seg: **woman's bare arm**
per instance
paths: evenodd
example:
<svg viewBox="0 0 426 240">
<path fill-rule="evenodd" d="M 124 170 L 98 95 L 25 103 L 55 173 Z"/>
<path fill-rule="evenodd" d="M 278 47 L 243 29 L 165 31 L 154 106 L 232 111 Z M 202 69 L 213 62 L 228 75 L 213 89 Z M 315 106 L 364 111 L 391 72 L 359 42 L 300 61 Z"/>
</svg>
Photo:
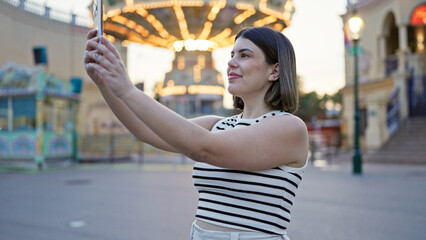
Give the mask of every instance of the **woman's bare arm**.
<svg viewBox="0 0 426 240">
<path fill-rule="evenodd" d="M 206 128 L 184 118 L 154 100 L 139 90 L 131 83 L 124 66 L 115 48 L 106 38 L 102 37 L 102 44 L 98 42 L 101 38 L 93 38 L 88 41 L 85 62 L 87 71 L 91 77 L 98 85 L 103 84 L 107 85 L 111 92 L 127 106 L 129 110 L 157 136 L 177 151 L 195 160 L 222 167 L 247 170 L 255 170 L 268 169 L 284 165 L 296 167 L 303 166 L 306 161 L 308 149 L 308 140 L 306 127 L 300 119 L 292 115 L 277 116 L 272 118 L 265 119 L 260 123 L 246 128 L 234 129 L 225 131 L 211 132 Z"/>
</svg>

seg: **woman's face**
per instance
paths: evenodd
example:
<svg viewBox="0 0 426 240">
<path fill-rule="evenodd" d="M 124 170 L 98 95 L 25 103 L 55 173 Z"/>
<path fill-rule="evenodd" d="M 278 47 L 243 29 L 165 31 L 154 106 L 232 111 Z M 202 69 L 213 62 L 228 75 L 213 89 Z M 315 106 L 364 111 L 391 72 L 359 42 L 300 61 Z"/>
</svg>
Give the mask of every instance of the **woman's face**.
<svg viewBox="0 0 426 240">
<path fill-rule="evenodd" d="M 263 97 L 271 84 L 273 80 L 271 76 L 273 75 L 275 65 L 268 65 L 265 60 L 265 56 L 262 50 L 249 40 L 240 36 L 235 43 L 231 55 L 231 59 L 228 63 L 228 68 L 227 70 L 229 82 L 228 91 L 233 95 L 238 96 L 244 99 L 245 96 L 258 95 L 259 93 Z"/>
</svg>

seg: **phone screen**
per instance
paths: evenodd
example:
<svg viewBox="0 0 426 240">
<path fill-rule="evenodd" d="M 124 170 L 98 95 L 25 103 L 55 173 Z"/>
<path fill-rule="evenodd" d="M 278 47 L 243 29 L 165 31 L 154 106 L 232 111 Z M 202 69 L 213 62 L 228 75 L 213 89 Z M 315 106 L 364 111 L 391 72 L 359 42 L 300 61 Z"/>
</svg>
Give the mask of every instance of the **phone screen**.
<svg viewBox="0 0 426 240">
<path fill-rule="evenodd" d="M 97 32 L 97 36 L 102 36 L 103 32 L 103 5 L 102 0 L 93 0 L 93 11 L 94 25 L 94 29 L 98 30 Z"/>
</svg>

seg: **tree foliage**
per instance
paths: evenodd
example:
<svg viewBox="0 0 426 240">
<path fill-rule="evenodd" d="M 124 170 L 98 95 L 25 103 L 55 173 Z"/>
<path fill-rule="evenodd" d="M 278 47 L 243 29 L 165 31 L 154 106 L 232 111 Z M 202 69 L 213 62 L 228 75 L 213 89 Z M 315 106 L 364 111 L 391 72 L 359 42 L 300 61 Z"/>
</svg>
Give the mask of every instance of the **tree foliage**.
<svg viewBox="0 0 426 240">
<path fill-rule="evenodd" d="M 335 106 L 342 103 L 342 97 L 341 90 L 332 95 L 325 94 L 322 96 L 319 95 L 314 91 L 306 93 L 300 92 L 300 100 L 299 109 L 297 114 L 300 118 L 306 122 L 310 122 L 313 117 L 320 119 L 324 119 L 332 117 L 337 117 L 340 115 L 335 113 L 330 115 L 331 110 L 326 107 L 328 101 L 331 105 Z"/>
</svg>

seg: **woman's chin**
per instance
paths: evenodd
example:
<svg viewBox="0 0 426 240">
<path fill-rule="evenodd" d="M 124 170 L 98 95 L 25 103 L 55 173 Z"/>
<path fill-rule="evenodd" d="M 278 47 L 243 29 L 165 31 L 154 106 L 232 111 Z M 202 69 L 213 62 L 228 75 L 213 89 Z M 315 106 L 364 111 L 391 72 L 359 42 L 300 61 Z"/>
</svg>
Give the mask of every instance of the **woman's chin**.
<svg viewBox="0 0 426 240">
<path fill-rule="evenodd" d="M 230 94 L 236 96 L 234 95 L 238 95 L 237 91 L 236 90 L 233 86 L 228 86 L 228 91 Z"/>
</svg>

